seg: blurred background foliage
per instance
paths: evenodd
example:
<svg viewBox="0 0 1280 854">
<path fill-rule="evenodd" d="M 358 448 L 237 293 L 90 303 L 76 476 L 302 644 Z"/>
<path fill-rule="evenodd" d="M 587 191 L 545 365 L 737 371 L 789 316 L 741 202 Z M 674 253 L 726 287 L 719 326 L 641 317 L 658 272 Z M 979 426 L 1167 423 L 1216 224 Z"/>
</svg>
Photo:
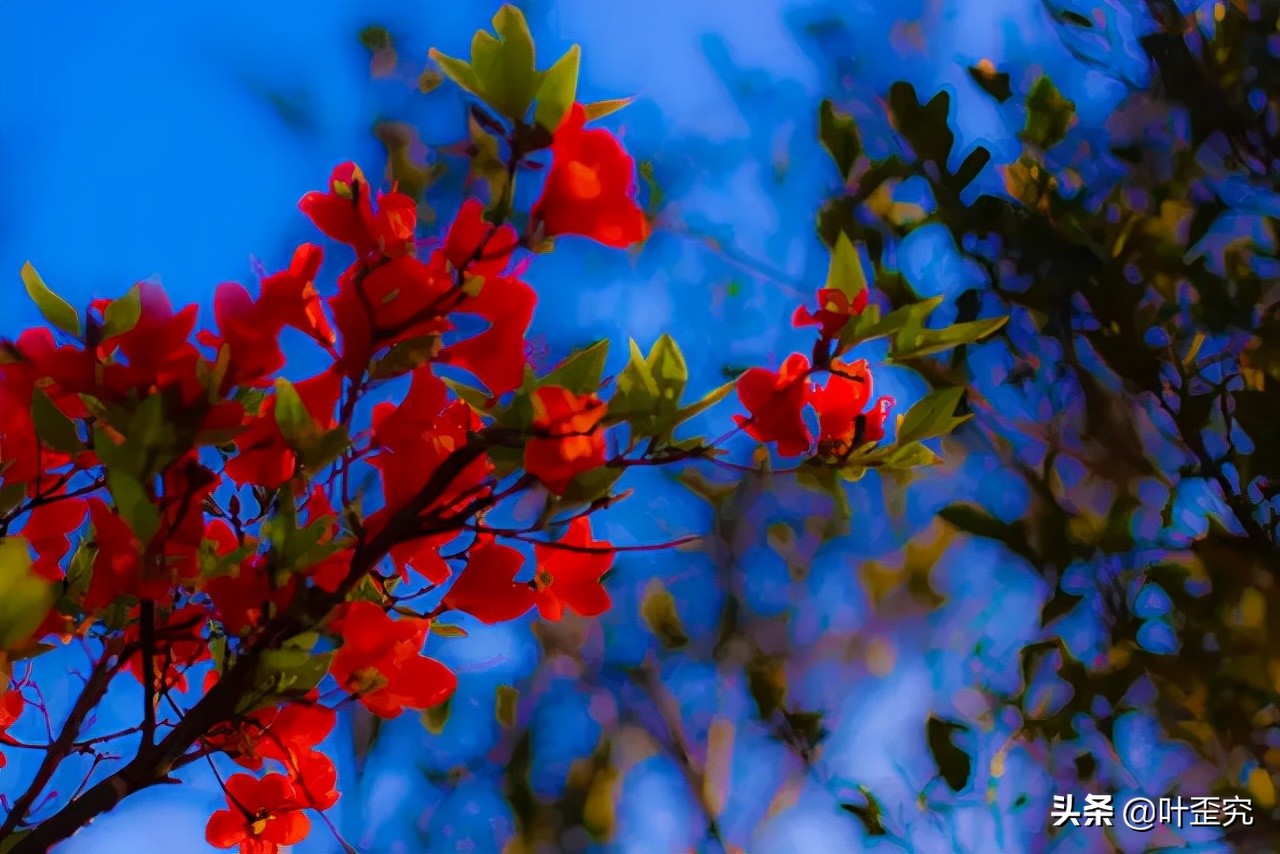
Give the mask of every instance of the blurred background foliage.
<svg viewBox="0 0 1280 854">
<path fill-rule="evenodd" d="M 664 330 L 681 341 L 694 381 L 709 389 L 751 362 L 775 364 L 810 341 L 787 320 L 824 279 L 827 249 L 842 232 L 860 245 L 882 310 L 936 296 L 930 327 L 1010 314 L 1010 323 L 990 341 L 880 368 L 876 383 L 904 409 L 934 385 L 967 384 L 970 420 L 939 448 L 943 463 L 910 479 L 871 472 L 853 484 L 809 482 L 760 458 L 737 478 L 627 472 L 638 498 L 616 508 L 605 535 L 621 545 L 713 532 L 699 549 L 621 555 L 609 585 L 616 607 L 601 620 L 483 628 L 441 648 L 463 683 L 447 714 L 383 724 L 354 712 L 327 746 L 341 761 L 336 826 L 360 850 L 889 851 L 1272 849 L 1277 843 L 1275 782 L 1280 774 L 1280 551 L 1278 547 L 1280 360 L 1276 174 L 1280 174 L 1280 2 L 949 0 L 633 4 L 535 1 L 522 4 L 545 57 L 583 44 L 583 101 L 638 96 L 606 121 L 635 153 L 656 234 L 644 251 L 622 261 L 586 245 L 539 259 L 528 275 L 540 296 L 534 358 L 541 368 L 598 337 L 635 337 L 645 349 Z M 192 3 L 181 11 L 134 2 L 113 17 L 88 4 L 11 2 L 0 7 L 0 136 L 13 174 L 0 217 L 0 261 L 12 272 L 29 256 L 70 298 L 117 292 L 155 271 L 178 296 L 206 302 L 216 281 L 275 266 L 307 232 L 301 217 L 279 217 L 337 161 L 352 158 L 421 197 L 424 214 L 448 222 L 466 186 L 467 106 L 425 58 L 429 46 L 457 56 L 497 7 L 482 3 L 287 4 Z M 1052 794 L 1244 795 L 1254 800 L 1254 825 L 1132 833 L 1121 828 L 1048 828 Z M 66 846 L 147 846 L 159 825 L 186 850 L 202 850 L 203 817 L 220 796 L 213 784 L 141 797 Z M 887 353 L 883 340 L 858 347 L 874 366 Z M 320 831 L 300 849 L 337 850 Z M 4 332 L 35 320 L 8 309 Z"/>
</svg>

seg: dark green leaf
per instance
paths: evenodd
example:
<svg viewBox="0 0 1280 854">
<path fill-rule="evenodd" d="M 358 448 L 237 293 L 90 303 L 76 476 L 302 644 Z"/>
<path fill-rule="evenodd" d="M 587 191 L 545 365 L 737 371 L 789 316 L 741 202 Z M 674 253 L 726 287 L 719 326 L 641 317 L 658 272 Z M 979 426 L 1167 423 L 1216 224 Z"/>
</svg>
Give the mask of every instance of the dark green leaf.
<svg viewBox="0 0 1280 854">
<path fill-rule="evenodd" d="M 107 468 L 106 485 L 119 514 L 128 524 L 140 543 L 147 544 L 159 528 L 159 512 L 143 485 L 134 475 L 125 470 L 117 468 Z"/>
<path fill-rule="evenodd" d="M 443 702 L 422 712 L 421 719 L 424 726 L 431 734 L 436 735 L 441 734 L 447 723 L 450 715 L 452 703 L 452 696 Z"/>
<path fill-rule="evenodd" d="M 495 717 L 500 726 L 504 728 L 511 728 L 516 724 L 518 704 L 520 695 L 517 689 L 508 685 L 497 685 L 495 692 Z"/>
<path fill-rule="evenodd" d="M 1023 140 L 1046 150 L 1059 143 L 1076 121 L 1076 108 L 1074 102 L 1064 98 L 1048 76 L 1042 75 L 1033 85 L 1026 102 L 1027 115 L 1024 129 L 1020 135 Z"/>
<path fill-rule="evenodd" d="M 954 733 L 967 731 L 968 727 L 959 723 L 943 720 L 931 715 L 927 722 L 927 741 L 929 750 L 940 774 L 952 790 L 958 792 L 966 787 L 971 773 L 972 761 L 968 753 L 957 746 L 953 740 Z"/>
<path fill-rule="evenodd" d="M 758 717 L 766 721 L 783 706 L 787 692 L 787 680 L 784 660 L 774 656 L 758 656 L 746 664 L 746 673 L 749 690 L 756 705 Z"/>
<path fill-rule="evenodd" d="M 1010 82 L 1010 74 L 1003 72 L 997 72 L 994 66 L 987 62 L 985 65 L 981 63 L 976 66 L 969 67 L 968 71 L 972 79 L 985 91 L 993 97 L 1000 103 L 1004 103 L 1011 98 L 1013 93 Z"/>
<path fill-rule="evenodd" d="M 847 180 L 862 149 L 860 138 L 855 120 L 850 115 L 837 110 L 831 100 L 823 100 L 820 106 L 819 117 L 819 138 L 823 146 L 834 160 L 842 180 Z"/>
<path fill-rule="evenodd" d="M 689 640 L 675 606 L 674 598 L 659 579 L 652 579 L 647 586 L 641 605 L 641 615 L 650 630 L 667 649 L 678 649 L 687 645 Z"/>
<path fill-rule="evenodd" d="M 32 399 L 32 416 L 37 435 L 43 444 L 56 451 L 73 454 L 83 450 L 84 446 L 74 422 L 58 409 L 46 394 L 41 389 L 35 389 Z"/>
</svg>

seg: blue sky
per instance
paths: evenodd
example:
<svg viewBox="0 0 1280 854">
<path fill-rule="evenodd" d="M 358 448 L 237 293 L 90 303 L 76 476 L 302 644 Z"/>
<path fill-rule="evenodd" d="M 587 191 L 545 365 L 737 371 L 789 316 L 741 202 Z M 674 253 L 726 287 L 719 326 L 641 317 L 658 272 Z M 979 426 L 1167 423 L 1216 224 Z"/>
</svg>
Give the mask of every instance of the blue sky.
<svg viewBox="0 0 1280 854">
<path fill-rule="evenodd" d="M 276 270 L 311 232 L 295 205 L 302 193 L 322 185 L 334 163 L 354 158 L 376 174 L 381 154 L 368 129 L 377 118 L 412 109 L 414 94 L 369 79 L 367 57 L 354 34 L 369 22 L 389 25 L 405 58 L 422 59 L 429 45 L 458 56 L 496 7 L 489 3 L 199 0 L 181 3 L 7 0 L 0 8 L 0 150 L 9 184 L 0 200 L 0 272 L 9 278 L 0 334 L 11 334 L 38 319 L 19 291 L 17 271 L 26 259 L 73 302 L 122 293 L 135 280 L 158 276 L 176 299 L 207 303 L 218 282 L 251 277 L 250 255 Z M 558 352 L 601 336 L 649 341 L 667 329 L 683 342 L 698 384 L 710 388 L 724 364 L 776 363 L 805 339 L 783 326 L 796 292 L 816 283 L 827 263 L 812 229 L 814 211 L 834 183 L 813 139 L 817 99 L 831 90 L 838 57 L 857 57 L 848 73 L 873 92 L 905 77 L 926 93 L 945 87 L 957 101 L 957 151 L 985 143 L 999 160 L 1016 156 L 1017 108 L 1000 111 L 970 81 L 965 67 L 987 57 L 1012 71 L 1016 84 L 1050 70 L 1086 125 L 1097 126 L 1145 68 L 1132 51 L 1138 23 L 1113 10 L 1094 42 L 1064 41 L 1039 2 L 1027 0 L 820 3 L 710 0 L 567 0 L 531 8 L 544 64 L 575 41 L 584 47 L 582 98 L 638 97 L 612 124 L 632 148 L 678 178 L 671 215 L 686 231 L 715 233 L 780 273 L 771 281 L 751 276 L 685 237 L 661 235 L 636 262 L 581 245 L 536 265 L 529 278 L 542 297 L 535 328 Z M 922 740 L 923 719 L 938 704 L 959 703 L 976 680 L 1007 678 L 1017 647 L 1032 633 L 1043 586 L 1027 567 L 985 544 L 963 543 L 950 551 L 935 580 L 953 597 L 943 610 L 908 623 L 878 624 L 849 562 L 897 554 L 901 537 L 884 522 L 883 496 L 860 485 L 851 498 L 866 521 L 816 561 L 803 593 L 829 625 L 860 627 L 895 651 L 889 676 L 811 673 L 800 685 L 830 707 L 831 737 L 822 774 L 798 777 L 794 806 L 765 816 L 786 769 L 774 743 L 740 722 L 733 788 L 742 841 L 754 852 L 901 850 L 869 838 L 835 802 L 863 783 L 906 817 L 932 771 Z M 344 798 L 333 817 L 350 839 L 380 851 L 454 850 L 467 835 L 482 853 L 511 818 L 485 776 L 450 791 L 426 781 L 419 764 L 446 765 L 480 752 L 497 733 L 485 709 L 494 685 L 529 673 L 538 654 L 524 626 L 476 633 L 442 654 L 464 675 L 460 704 L 477 712 L 451 722 L 443 746 L 410 718 L 389 726 L 357 775 L 353 735 L 343 726 L 328 746 L 340 760 Z M 1051 786 L 1031 758 L 1014 751 L 993 805 L 984 791 L 932 818 L 913 817 L 915 850 L 981 850 L 995 838 L 1008 850 L 1036 850 Z M 207 772 L 189 787 L 160 789 L 133 800 L 65 846 L 65 852 L 204 850 L 202 825 L 221 795 Z M 637 764 L 625 781 L 618 848 L 625 851 L 677 851 L 700 841 L 678 771 L 655 756 Z M 617 542 L 645 542 L 706 522 L 705 514 L 689 496 L 655 478 L 605 529 Z M 696 557 L 636 558 L 618 571 L 617 607 L 633 609 L 648 577 L 667 577 L 685 610 L 714 618 L 714 591 Z M 947 500 L 970 497 L 1015 514 L 1022 500 L 975 460 L 907 494 L 913 522 L 923 524 Z M 951 250 L 926 234 L 902 251 L 900 266 L 922 292 L 953 293 L 967 280 Z M 685 663 L 666 672 L 694 717 L 746 708 L 745 689 Z M 782 568 L 760 548 L 750 574 L 759 605 L 798 594 Z M 534 711 L 590 730 L 591 691 L 569 685 L 558 705 Z M 1122 760 L 1178 773 L 1137 719 Z M 540 756 L 548 785 L 562 779 L 568 759 L 591 748 L 561 732 Z M 917 378 L 888 370 L 878 380 L 905 405 L 922 392 Z M 424 138 L 445 141 L 458 116 L 445 111 L 420 116 Z M 643 641 L 631 613 L 611 630 L 621 657 Z M 803 42 L 794 31 L 834 15 L 847 25 Z M 977 757 L 988 765 L 1011 728 L 998 720 Z M 1053 850 L 1097 851 L 1098 838 L 1076 834 Z M 321 826 L 299 851 L 336 850 Z M 747 284 L 737 299 L 712 296 L 738 279 Z M 985 665 L 967 657 L 980 641 L 990 650 Z M 1008 804 L 1027 791 L 1032 805 L 1016 811 Z"/>
</svg>

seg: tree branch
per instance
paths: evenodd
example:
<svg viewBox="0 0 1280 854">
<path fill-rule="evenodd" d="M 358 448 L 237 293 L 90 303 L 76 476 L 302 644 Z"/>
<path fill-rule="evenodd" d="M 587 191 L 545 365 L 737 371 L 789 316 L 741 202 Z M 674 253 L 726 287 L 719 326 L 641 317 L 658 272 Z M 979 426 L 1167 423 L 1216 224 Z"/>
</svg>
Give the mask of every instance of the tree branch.
<svg viewBox="0 0 1280 854">
<path fill-rule="evenodd" d="M 74 750 L 77 737 L 88 716 L 105 694 L 110 681 L 118 670 L 113 660 L 118 649 L 109 643 L 102 656 L 95 664 L 86 683 L 67 718 L 58 736 L 50 746 L 29 787 L 15 801 L 6 819 L 0 826 L 0 842 L 8 838 L 18 829 L 29 811 L 62 762 Z"/>
</svg>

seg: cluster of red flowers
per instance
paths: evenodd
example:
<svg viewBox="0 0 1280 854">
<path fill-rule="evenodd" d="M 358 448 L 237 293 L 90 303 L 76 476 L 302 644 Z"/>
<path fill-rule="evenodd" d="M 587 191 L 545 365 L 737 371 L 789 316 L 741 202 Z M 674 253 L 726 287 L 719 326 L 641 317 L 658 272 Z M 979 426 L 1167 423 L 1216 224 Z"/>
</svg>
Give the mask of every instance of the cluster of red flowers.
<svg viewBox="0 0 1280 854">
<path fill-rule="evenodd" d="M 202 685 L 206 694 L 225 677 L 227 660 L 280 646 L 276 619 L 327 601 L 327 617 L 304 629 L 321 631 L 334 645 L 321 672 L 302 691 L 281 691 L 201 735 L 198 750 L 224 753 L 252 773 L 279 766 L 261 777 L 239 772 L 225 781 L 227 808 L 212 815 L 206 831 L 210 844 L 264 853 L 303 840 L 310 827 L 305 810 L 326 810 L 338 800 L 335 765 L 316 748 L 334 727 L 335 712 L 313 685 L 323 676 L 384 719 L 445 702 L 457 687 L 455 674 L 422 652 L 436 616 L 451 609 L 494 624 L 536 611 L 547 620 L 603 614 L 611 602 L 600 581 L 613 563 L 614 547 L 594 538 L 587 513 L 573 515 L 554 539 L 534 541 L 532 565 L 502 532 L 470 524 L 479 511 L 532 484 L 563 497 L 580 476 L 606 466 L 606 400 L 553 384 L 526 390 L 529 416 L 514 435 L 466 453 L 495 423 L 489 408 L 526 384 L 526 335 L 537 300 L 514 257 L 553 236 L 578 234 L 618 248 L 645 240 L 649 224 L 634 200 L 634 163 L 610 132 L 585 128 L 586 112 L 576 104 L 552 139 L 550 169 L 525 234 L 488 220 L 480 200 L 465 201 L 437 247 L 420 256 L 415 202 L 396 190 L 375 193 L 354 163 L 337 167 L 325 192 L 307 193 L 299 207 L 321 232 L 355 252 L 330 297 L 316 287 L 324 253 L 316 244 L 298 246 L 287 269 L 262 278 L 257 296 L 237 283 L 217 287 L 211 329 L 198 331 L 195 305 L 175 311 L 160 287 L 142 283 L 123 300 L 95 302 L 70 340 L 33 328 L 0 349 L 0 534 L 18 533 L 33 556 L 30 575 L 67 591 L 30 636 L 0 652 L 0 665 L 39 638 L 74 635 L 110 614 L 120 642 L 119 668 L 134 673 L 155 701 L 188 691 L 188 671 L 214 659 Z M 867 363 L 827 363 L 828 383 L 815 388 L 807 358 L 793 354 L 777 372 L 753 367 L 736 385 L 749 417 L 737 416 L 747 433 L 792 457 L 815 448 L 804 408 L 818 413 L 818 454 L 840 457 L 882 437 L 891 399 L 872 400 Z M 284 382 L 280 336 L 286 326 L 305 333 L 328 357 L 324 370 L 298 383 Z M 818 325 L 827 344 L 867 302 L 823 289 L 818 312 L 797 311 L 796 325 Z M 356 404 L 379 382 L 407 374 L 409 388 L 401 403 L 373 406 L 367 430 L 352 429 Z M 417 616 L 395 605 L 389 586 L 398 578 L 445 591 L 439 608 Z M 382 502 L 367 518 L 346 489 L 357 463 L 379 474 Z M 490 407 L 455 396 L 437 372 L 442 364 L 464 371 L 485 387 Z M 88 578 L 68 576 L 62 566 L 87 519 L 93 534 L 82 541 Z M 7 688 L 0 698 L 0 736 L 23 713 L 23 695 Z M 523 464 L 517 486 L 501 489 L 506 472 L 492 450 L 505 444 Z"/>
<path fill-rule="evenodd" d="M 757 367 L 746 370 L 737 382 L 738 396 L 750 417 L 738 415 L 734 419 L 751 436 L 761 442 L 775 442 L 779 455 L 794 458 L 814 451 L 814 436 L 804 414 L 808 406 L 816 412 L 818 421 L 817 454 L 842 460 L 861 447 L 884 439 L 886 421 L 894 403 L 893 397 L 881 396 L 866 410 L 873 397 L 872 375 L 866 359 L 848 362 L 827 359 L 823 368 L 813 367 L 807 357 L 796 352 L 788 357 L 777 372 Z M 839 289 L 823 288 L 818 290 L 819 309 L 815 312 L 799 306 L 793 317 L 793 326 L 820 326 L 818 353 L 829 353 L 832 342 L 838 339 L 846 324 L 863 313 L 868 303 L 868 292 L 863 288 L 851 299 Z M 829 372 L 825 387 L 812 383 L 809 379 L 818 369 Z"/>
<path fill-rule="evenodd" d="M 49 329 L 29 329 L 0 352 L 0 498 L 0 533 L 13 527 L 34 555 L 31 572 L 50 582 L 70 582 L 62 566 L 86 518 L 92 527 L 88 581 L 70 606 L 53 607 L 25 644 L 50 635 L 70 636 L 125 602 L 120 664 L 161 697 L 188 690 L 187 672 L 210 659 L 211 630 L 241 651 L 250 650 L 272 618 L 287 611 L 306 587 L 343 597 L 363 578 L 351 569 L 358 548 L 385 533 L 486 422 L 472 406 L 450 395 L 435 366 L 450 365 L 472 374 L 495 401 L 520 386 L 526 374 L 525 339 L 536 297 L 512 260 L 518 250 L 560 235 L 579 235 L 622 248 L 645 239 L 648 222 L 634 200 L 634 163 L 609 132 L 586 128 L 583 109 L 577 105 L 552 140 L 550 169 L 526 236 L 486 220 L 482 201 L 466 201 L 437 249 L 419 257 L 415 201 L 396 191 L 375 193 L 354 163 L 336 168 L 326 191 L 305 194 L 299 207 L 323 233 L 356 253 L 327 299 L 315 286 L 325 252 L 315 244 L 300 245 L 287 269 L 262 278 L 257 296 L 235 282 L 217 287 L 211 329 L 197 331 L 197 307 L 175 310 L 160 287 L 141 283 L 126 299 L 92 303 L 84 330 L 60 342 Z M 592 539 L 587 518 L 575 518 L 561 540 L 534 548 L 533 580 L 517 583 L 525 554 L 482 533 L 465 549 L 466 567 L 451 570 L 440 548 L 460 536 L 469 505 L 495 497 L 495 464 L 482 452 L 442 483 L 432 503 L 414 509 L 419 520 L 460 514 L 437 533 L 413 529 L 384 543 L 397 575 L 451 586 L 440 609 L 466 611 L 487 623 L 513 619 L 534 608 L 553 621 L 567 608 L 592 617 L 610 605 L 600 581 L 613 560 L 612 547 Z M 212 816 L 207 837 L 216 846 L 265 852 L 301 840 L 309 830 L 305 809 L 326 809 L 337 800 L 335 768 L 316 747 L 334 725 L 334 710 L 314 691 L 224 722 L 201 738 L 204 750 L 223 752 L 253 772 L 274 761 L 280 769 L 261 778 L 238 773 L 226 781 L 228 808 Z M 327 669 L 341 690 L 384 718 L 440 704 L 454 692 L 457 677 L 423 652 L 433 617 L 391 616 L 387 600 L 340 603 L 322 629 L 338 644 Z M 526 475 L 558 495 L 578 475 L 604 464 L 604 402 L 550 385 L 534 391 L 523 461 Z M 360 536 L 344 536 L 339 521 L 349 502 L 335 477 L 321 483 L 312 467 L 316 449 L 340 430 L 342 468 L 361 460 L 380 473 L 382 506 L 359 525 Z M 409 391 L 401 403 L 374 406 L 369 429 L 346 442 L 355 402 L 375 384 L 377 362 L 403 345 L 425 354 L 388 375 L 409 374 Z M 298 329 L 331 356 L 331 365 L 309 379 L 281 385 L 281 332 Z M 310 546 L 283 567 L 280 534 L 266 524 L 287 503 Z M 23 695 L 6 680 L 0 703 L 0 734 L 23 713 Z M 245 494 L 257 497 L 262 510 L 245 519 Z M 463 335 L 458 320 L 468 315 L 482 331 Z M 216 668 L 203 680 L 206 693 L 220 677 Z"/>
</svg>

